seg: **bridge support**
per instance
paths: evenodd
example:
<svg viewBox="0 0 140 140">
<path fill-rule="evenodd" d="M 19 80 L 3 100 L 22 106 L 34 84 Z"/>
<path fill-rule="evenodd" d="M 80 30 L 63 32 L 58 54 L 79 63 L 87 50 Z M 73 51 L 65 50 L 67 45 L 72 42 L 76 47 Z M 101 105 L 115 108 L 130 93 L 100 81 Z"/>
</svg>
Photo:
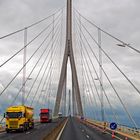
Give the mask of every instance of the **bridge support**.
<svg viewBox="0 0 140 140">
<path fill-rule="evenodd" d="M 70 62 L 73 80 L 72 83 L 73 81 L 72 91 L 74 91 L 76 100 L 75 101 L 77 104 L 78 115 L 83 116 L 83 110 L 82 106 L 80 93 L 78 81 L 76 69 L 74 57 L 73 53 L 72 40 L 72 0 L 67 0 L 67 21 L 66 28 L 67 26 L 66 31 L 66 39 L 65 50 L 63 60 L 62 66 L 61 73 L 60 77 L 59 82 L 57 93 L 55 105 L 54 112 L 54 116 L 57 116 L 59 111 L 61 99 L 62 97 L 62 91 L 64 83 L 66 79 L 66 75 L 67 67 L 68 57 L 70 60 Z"/>
</svg>

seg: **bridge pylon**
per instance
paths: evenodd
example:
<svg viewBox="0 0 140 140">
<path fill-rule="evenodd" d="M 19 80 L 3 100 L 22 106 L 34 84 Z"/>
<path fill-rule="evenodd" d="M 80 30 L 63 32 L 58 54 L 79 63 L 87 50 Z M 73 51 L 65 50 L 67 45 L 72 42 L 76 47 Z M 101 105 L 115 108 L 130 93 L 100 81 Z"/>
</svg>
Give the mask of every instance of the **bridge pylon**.
<svg viewBox="0 0 140 140">
<path fill-rule="evenodd" d="M 66 81 L 67 70 L 67 66 L 68 58 L 70 59 L 70 63 L 71 67 L 73 84 L 72 85 L 72 91 L 76 91 L 74 92 L 75 96 L 75 100 L 77 107 L 78 115 L 83 116 L 83 111 L 81 99 L 80 93 L 78 80 L 76 68 L 75 63 L 73 51 L 72 40 L 72 0 L 67 0 L 67 16 L 66 20 L 67 18 L 66 25 L 66 41 L 64 54 L 62 66 L 61 71 L 58 87 L 56 99 L 55 104 L 54 112 L 54 116 L 57 116 L 59 111 L 61 99 L 62 97 L 62 90 L 64 85 L 65 79 Z"/>
</svg>

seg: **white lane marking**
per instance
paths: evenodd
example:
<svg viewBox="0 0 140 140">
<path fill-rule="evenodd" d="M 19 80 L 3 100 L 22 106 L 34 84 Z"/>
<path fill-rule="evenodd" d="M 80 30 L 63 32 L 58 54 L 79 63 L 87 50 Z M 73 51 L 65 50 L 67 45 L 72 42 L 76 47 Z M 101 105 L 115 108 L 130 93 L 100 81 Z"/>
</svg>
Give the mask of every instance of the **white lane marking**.
<svg viewBox="0 0 140 140">
<path fill-rule="evenodd" d="M 59 140 L 65 127 L 68 121 L 68 118 L 67 120 L 60 132 L 56 140 Z"/>
<path fill-rule="evenodd" d="M 83 128 L 82 131 L 83 132 L 84 132 Z"/>
<path fill-rule="evenodd" d="M 87 135 L 86 136 L 89 140 L 89 135 Z"/>
</svg>

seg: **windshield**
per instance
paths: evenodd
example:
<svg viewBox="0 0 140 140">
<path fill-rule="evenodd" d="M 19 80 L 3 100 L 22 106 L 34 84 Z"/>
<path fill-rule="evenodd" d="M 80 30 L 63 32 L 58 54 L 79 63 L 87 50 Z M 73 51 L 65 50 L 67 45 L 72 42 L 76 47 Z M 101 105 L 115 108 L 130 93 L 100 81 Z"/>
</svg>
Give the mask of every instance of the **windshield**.
<svg viewBox="0 0 140 140">
<path fill-rule="evenodd" d="M 11 118 L 18 118 L 23 116 L 22 113 L 23 112 L 7 112 L 6 115 L 6 117 Z"/>
<path fill-rule="evenodd" d="M 41 116 L 49 116 L 49 113 L 41 113 Z"/>
</svg>

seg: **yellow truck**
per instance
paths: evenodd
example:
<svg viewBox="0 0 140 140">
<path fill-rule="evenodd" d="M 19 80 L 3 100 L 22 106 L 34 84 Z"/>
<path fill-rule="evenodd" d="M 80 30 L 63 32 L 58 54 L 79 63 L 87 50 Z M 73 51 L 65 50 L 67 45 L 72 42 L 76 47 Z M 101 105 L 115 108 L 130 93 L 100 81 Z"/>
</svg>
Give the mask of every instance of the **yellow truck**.
<svg viewBox="0 0 140 140">
<path fill-rule="evenodd" d="M 26 106 L 22 106 L 23 105 L 19 106 L 13 106 L 9 107 L 6 109 L 6 113 L 4 113 L 4 116 L 6 120 L 6 132 L 9 133 L 9 132 L 14 130 L 25 131 L 31 128 L 31 129 L 34 128 L 33 110 L 33 108 Z"/>
</svg>

